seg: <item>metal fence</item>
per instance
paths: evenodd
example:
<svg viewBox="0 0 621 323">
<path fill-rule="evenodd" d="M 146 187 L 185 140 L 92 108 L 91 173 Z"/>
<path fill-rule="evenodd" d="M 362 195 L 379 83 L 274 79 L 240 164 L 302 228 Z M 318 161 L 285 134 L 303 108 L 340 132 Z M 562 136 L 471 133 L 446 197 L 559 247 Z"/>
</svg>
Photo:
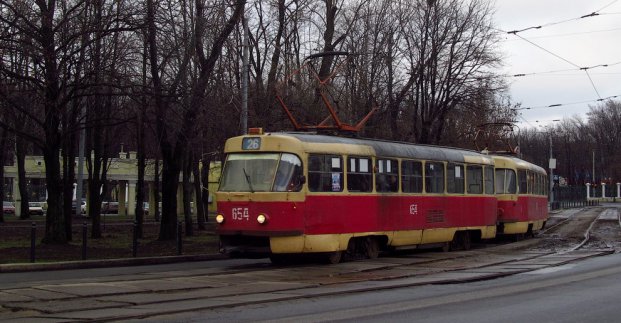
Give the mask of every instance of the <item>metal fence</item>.
<svg viewBox="0 0 621 323">
<path fill-rule="evenodd" d="M 578 208 L 588 206 L 595 206 L 599 205 L 599 200 L 594 198 L 601 198 L 602 192 L 600 187 L 599 196 L 593 196 L 594 191 L 591 187 L 591 199 L 587 199 L 587 186 L 563 186 L 554 187 L 554 201 L 550 203 L 550 210 L 573 208 Z M 616 191 L 606 189 L 606 197 L 612 197 L 616 196 Z"/>
</svg>

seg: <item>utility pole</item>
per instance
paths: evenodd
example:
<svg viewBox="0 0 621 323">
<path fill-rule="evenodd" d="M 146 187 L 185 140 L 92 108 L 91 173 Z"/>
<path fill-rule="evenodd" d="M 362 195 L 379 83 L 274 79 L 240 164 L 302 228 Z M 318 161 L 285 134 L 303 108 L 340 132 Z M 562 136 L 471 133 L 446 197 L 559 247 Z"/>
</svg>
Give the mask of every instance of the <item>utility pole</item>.
<svg viewBox="0 0 621 323">
<path fill-rule="evenodd" d="M 593 148 L 592 153 L 592 183 L 595 184 L 595 151 Z"/>
<path fill-rule="evenodd" d="M 242 64 L 242 93 L 241 104 L 241 120 L 242 134 L 247 134 L 248 124 L 248 99 L 249 57 L 249 36 L 248 23 L 245 14 L 242 19 L 243 31 L 243 41 Z"/>
<path fill-rule="evenodd" d="M 554 186 L 554 170 L 556 167 L 556 161 L 553 157 L 552 135 L 550 131 L 549 132 L 550 156 L 549 166 L 550 170 L 550 203 L 554 202 L 554 190 L 553 192 Z"/>
</svg>

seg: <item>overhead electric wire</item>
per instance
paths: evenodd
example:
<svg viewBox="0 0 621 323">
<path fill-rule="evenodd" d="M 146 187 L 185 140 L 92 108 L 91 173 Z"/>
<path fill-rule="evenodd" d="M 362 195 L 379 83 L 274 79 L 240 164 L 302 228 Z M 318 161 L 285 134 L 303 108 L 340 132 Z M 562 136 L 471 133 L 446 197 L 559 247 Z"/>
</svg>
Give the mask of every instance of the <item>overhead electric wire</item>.
<svg viewBox="0 0 621 323">
<path fill-rule="evenodd" d="M 573 105 L 599 102 L 620 97 L 621 97 L 621 93 L 617 95 L 609 96 L 604 98 L 600 98 L 595 100 L 580 101 L 576 102 L 563 103 L 559 103 L 547 105 L 539 106 L 527 107 L 517 108 L 513 109 L 517 111 L 522 110 L 530 110 L 535 109 L 550 108 L 566 106 Z"/>
<path fill-rule="evenodd" d="M 613 28 L 609 29 L 606 29 L 589 31 L 581 32 L 568 33 L 556 34 L 552 34 L 534 37 L 529 37 L 530 40 L 536 39 L 553 38 L 558 37 L 562 37 L 580 35 L 599 33 L 608 32 L 618 31 L 621 30 L 621 28 Z M 520 40 L 518 39 L 510 39 L 506 38 L 500 41 L 502 42 L 515 41 Z M 495 29 L 497 30 L 506 33 L 506 32 L 501 30 Z"/>
<path fill-rule="evenodd" d="M 603 7 L 593 12 L 579 17 L 571 18 L 559 21 L 553 22 L 548 23 L 540 25 L 527 27 L 525 28 L 508 31 L 505 33 L 516 35 L 516 37 L 518 33 L 533 29 L 539 29 L 572 21 L 580 20 L 581 19 L 593 17 L 601 15 L 599 12 L 607 8 L 620 0 L 614 0 Z"/>
<path fill-rule="evenodd" d="M 580 66 L 556 54 L 531 41 L 521 36 L 516 34 L 515 36 L 516 36 L 523 40 L 540 49 L 564 61 L 569 64 L 578 68 L 582 68 Z"/>
<path fill-rule="evenodd" d="M 588 71 L 589 70 L 584 70 L 591 84 L 599 99 L 602 99 L 600 94 L 595 85 Z"/>
<path fill-rule="evenodd" d="M 601 96 L 591 77 L 588 72 L 588 68 L 589 69 L 593 67 L 582 67 L 552 52 L 535 43 L 528 40 L 521 36 L 516 34 L 515 36 L 519 37 L 521 39 L 542 50 L 562 60 L 571 65 L 576 67 L 581 70 L 585 71 L 586 74 L 592 86 L 598 97 L 599 98 L 601 99 Z"/>
<path fill-rule="evenodd" d="M 617 2 L 618 2 L 618 0 L 614 0 L 612 1 L 608 4 L 601 8 L 595 11 L 595 12 L 599 12 L 607 8 L 613 4 Z"/>
<path fill-rule="evenodd" d="M 598 64 L 590 66 L 584 67 L 579 67 L 572 69 L 566 69 L 554 70 L 538 72 L 523 73 L 509 74 L 504 74 L 504 76 L 511 77 L 521 77 L 534 75 L 547 74 L 557 73 L 561 72 L 578 71 L 584 71 L 596 68 L 605 68 L 610 67 L 621 64 L 621 60 L 619 62 L 603 64 Z"/>
<path fill-rule="evenodd" d="M 546 74 L 578 70 L 580 71 L 584 71 L 598 98 L 599 99 L 585 101 L 565 103 L 559 103 L 542 106 L 517 108 L 513 110 L 524 110 L 560 107 L 572 105 L 599 102 L 620 97 L 621 95 L 615 95 L 602 98 L 589 72 L 591 69 L 604 67 L 608 67 L 621 64 L 621 62 L 618 62 L 610 64 L 600 64 L 583 67 L 525 38 L 517 34 L 525 31 L 535 29 L 539 29 L 550 26 L 606 14 L 607 15 L 617 13 L 601 13 L 601 11 L 609 7 L 620 0 L 614 0 L 595 11 L 585 15 L 578 17 L 549 23 L 536 26 L 532 26 L 521 29 L 512 30 L 503 32 L 514 35 L 520 39 L 571 65 L 577 69 L 555 70 L 551 71 L 527 73 L 520 73 L 504 76 L 521 77 L 529 75 Z M 519 115 L 529 126 L 533 126 L 520 113 Z M 594 33 L 592 32 L 584 32 L 587 33 Z"/>
<path fill-rule="evenodd" d="M 526 123 L 530 126 L 534 128 L 536 127 L 534 126 L 520 114 L 519 117 Z"/>
</svg>

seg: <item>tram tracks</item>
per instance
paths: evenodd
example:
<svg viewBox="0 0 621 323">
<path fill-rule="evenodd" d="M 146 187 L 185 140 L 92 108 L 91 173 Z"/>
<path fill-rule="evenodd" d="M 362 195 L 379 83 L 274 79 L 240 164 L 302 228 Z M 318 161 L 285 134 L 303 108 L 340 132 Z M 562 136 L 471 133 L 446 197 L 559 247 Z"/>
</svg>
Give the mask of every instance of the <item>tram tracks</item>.
<svg viewBox="0 0 621 323">
<path fill-rule="evenodd" d="M 4 291 L 19 301 L 4 301 L 0 294 L 0 319 L 6 318 L 7 313 L 22 318 L 39 319 L 111 321 L 154 317 L 192 311 L 209 310 L 292 300 L 302 298 L 310 298 L 432 284 L 448 284 L 469 282 L 511 275 L 564 264 L 609 253 L 605 250 L 584 250 L 585 243 L 576 243 L 576 237 L 583 235 L 582 241 L 586 241 L 603 211 L 593 209 L 571 215 L 532 239 L 525 240 L 515 243 L 483 247 L 468 251 L 448 252 L 429 252 L 383 256 L 377 259 L 345 263 L 330 266 L 309 264 L 285 267 L 272 266 L 264 262 L 258 262 L 254 265 L 229 267 L 222 270 L 206 270 L 191 272 L 165 273 L 158 277 L 151 276 L 110 278 L 91 284 L 77 284 L 73 282 L 33 286 L 26 288 Z M 563 243 L 554 245 L 554 249 L 545 247 L 549 240 L 558 239 L 558 235 L 566 235 Z M 45 298 L 36 298 L 37 293 L 46 294 Z M 30 295 L 31 299 L 20 297 Z"/>
</svg>

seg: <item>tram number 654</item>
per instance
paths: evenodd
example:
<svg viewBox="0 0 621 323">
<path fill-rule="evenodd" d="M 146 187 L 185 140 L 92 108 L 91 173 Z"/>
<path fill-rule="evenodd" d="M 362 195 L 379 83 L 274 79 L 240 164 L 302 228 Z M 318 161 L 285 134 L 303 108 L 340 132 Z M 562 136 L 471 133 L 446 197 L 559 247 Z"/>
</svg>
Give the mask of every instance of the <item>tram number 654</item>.
<svg viewBox="0 0 621 323">
<path fill-rule="evenodd" d="M 235 220 L 249 220 L 249 212 L 248 208 L 244 208 L 241 207 L 237 208 L 232 208 L 232 219 Z"/>
</svg>

